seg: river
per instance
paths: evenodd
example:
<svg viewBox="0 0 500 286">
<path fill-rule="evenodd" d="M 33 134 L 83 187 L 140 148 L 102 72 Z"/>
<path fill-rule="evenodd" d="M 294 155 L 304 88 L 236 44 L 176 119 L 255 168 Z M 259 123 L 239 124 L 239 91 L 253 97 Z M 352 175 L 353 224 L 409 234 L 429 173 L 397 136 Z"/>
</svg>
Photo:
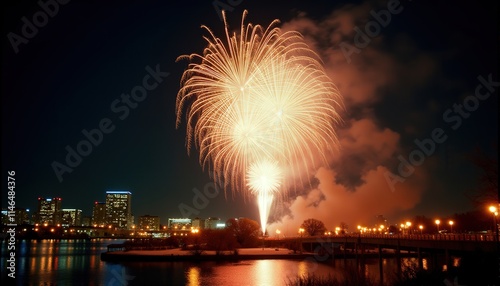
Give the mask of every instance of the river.
<svg viewBox="0 0 500 286">
<path fill-rule="evenodd" d="M 116 263 L 104 262 L 100 260 L 100 254 L 107 250 L 106 245 L 113 243 L 120 243 L 124 240 L 102 239 L 100 240 L 50 240 L 32 241 L 21 240 L 17 244 L 16 262 L 17 266 L 15 284 L 20 285 L 104 285 L 108 286 L 121 285 L 283 285 L 300 275 L 313 274 L 319 276 L 332 276 L 340 278 L 345 267 L 343 259 L 320 263 L 311 258 L 304 260 L 249 260 L 237 262 L 136 262 Z M 375 281 L 379 279 L 378 260 L 366 260 L 363 271 Z M 8 253 L 6 243 L 2 242 L 1 261 L 2 281 L 13 282 L 11 278 L 6 277 L 6 261 Z M 396 264 L 394 259 L 384 259 L 384 279 L 390 278 L 396 272 Z M 404 263 L 409 264 L 417 263 L 414 259 L 405 259 Z M 347 264 L 354 264 L 353 260 L 348 260 Z"/>
</svg>

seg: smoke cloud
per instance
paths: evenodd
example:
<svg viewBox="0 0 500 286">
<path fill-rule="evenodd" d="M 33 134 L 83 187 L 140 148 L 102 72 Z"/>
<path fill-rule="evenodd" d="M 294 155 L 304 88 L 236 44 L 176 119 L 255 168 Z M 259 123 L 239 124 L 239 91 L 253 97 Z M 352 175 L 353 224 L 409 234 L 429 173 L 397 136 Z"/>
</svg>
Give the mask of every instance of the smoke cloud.
<svg viewBox="0 0 500 286">
<path fill-rule="evenodd" d="M 303 34 L 308 44 L 316 51 L 323 61 L 328 74 L 339 89 L 345 104 L 344 123 L 337 131 L 340 143 L 340 152 L 329 159 L 329 166 L 317 169 L 312 185 L 301 192 L 289 194 L 289 200 L 275 205 L 275 213 L 274 222 L 268 228 L 269 233 L 273 234 L 277 228 L 286 235 L 294 235 L 303 221 L 309 218 L 313 218 L 323 221 L 328 229 L 332 230 L 342 222 L 348 223 L 350 231 L 354 230 L 357 224 L 367 225 L 375 222 L 376 215 L 383 215 L 389 219 L 401 212 L 412 208 L 418 203 L 425 188 L 428 176 L 424 169 L 420 168 L 402 184 L 398 184 L 396 191 L 392 192 L 384 176 L 396 156 L 402 152 L 401 134 L 384 125 L 374 111 L 391 86 L 398 86 L 399 81 L 404 80 L 407 86 L 413 86 L 427 80 L 433 68 L 421 68 L 415 69 L 412 80 L 400 78 L 409 74 L 400 72 L 406 68 L 395 57 L 383 48 L 383 32 L 357 54 L 353 54 L 349 63 L 339 47 L 340 42 L 346 42 L 352 45 L 356 26 L 363 27 L 363 22 L 370 18 L 370 11 L 375 8 L 365 3 L 357 6 L 350 5 L 333 12 L 329 17 L 318 22 L 313 20 L 302 14 L 289 22 L 283 24 L 282 29 L 299 31 Z M 427 67 L 433 67 L 431 59 L 423 54 L 414 57 L 423 60 L 423 64 Z M 405 41 L 401 46 L 408 50 L 409 42 Z"/>
</svg>

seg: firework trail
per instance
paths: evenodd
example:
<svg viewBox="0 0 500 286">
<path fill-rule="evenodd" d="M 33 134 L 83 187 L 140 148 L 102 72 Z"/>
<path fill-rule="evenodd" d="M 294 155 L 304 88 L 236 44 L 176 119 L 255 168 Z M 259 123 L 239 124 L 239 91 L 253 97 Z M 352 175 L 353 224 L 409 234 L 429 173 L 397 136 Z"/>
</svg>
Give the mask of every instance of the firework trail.
<svg viewBox="0 0 500 286">
<path fill-rule="evenodd" d="M 226 190 L 230 188 L 233 192 L 247 189 L 257 196 L 262 229 L 264 234 L 270 209 L 275 195 L 283 196 L 294 183 L 309 179 L 309 172 L 326 161 L 325 153 L 334 151 L 338 145 L 334 125 L 340 121 L 338 111 L 342 105 L 338 91 L 326 74 L 318 57 L 307 45 L 299 32 L 283 32 L 276 26 L 279 22 L 275 19 L 265 30 L 261 25 L 244 24 L 248 12 L 244 10 L 239 33 L 231 33 L 224 15 L 225 39 L 219 39 L 207 26 L 202 26 L 210 35 L 203 38 L 208 42 L 202 55 L 196 54 L 182 56 L 177 59 L 187 59 L 191 62 L 183 74 L 176 104 L 177 119 L 176 126 L 180 125 L 184 113 L 187 121 L 187 145 L 188 153 L 194 146 L 199 152 L 200 166 L 208 169 L 215 182 Z"/>
</svg>

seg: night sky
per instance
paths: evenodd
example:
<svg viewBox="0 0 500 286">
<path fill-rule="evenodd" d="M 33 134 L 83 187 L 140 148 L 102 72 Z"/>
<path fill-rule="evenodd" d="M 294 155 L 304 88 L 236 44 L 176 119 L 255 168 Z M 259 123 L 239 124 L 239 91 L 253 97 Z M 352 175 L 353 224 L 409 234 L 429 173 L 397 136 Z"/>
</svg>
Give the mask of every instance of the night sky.
<svg viewBox="0 0 500 286">
<path fill-rule="evenodd" d="M 223 37 L 223 24 L 214 5 L 232 1 L 163 1 L 150 4 L 128 1 L 73 1 L 60 5 L 45 19 L 40 4 L 15 1 L 3 7 L 1 83 L 2 103 L 2 177 L 5 184 L 8 169 L 16 171 L 16 206 L 36 210 L 37 197 L 62 197 L 64 208 L 79 208 L 89 216 L 94 201 L 104 201 L 106 189 L 129 189 L 133 194 L 133 215 L 158 215 L 163 219 L 181 216 L 180 205 L 193 207 L 194 188 L 203 192 L 211 182 L 207 172 L 203 172 L 195 152 L 188 156 L 185 144 L 186 121 L 176 130 L 175 101 L 182 73 L 187 66 L 187 61 L 175 62 L 179 55 L 203 52 L 205 31 L 199 27 L 207 24 L 218 36 Z M 230 29 L 239 30 L 243 9 L 250 11 L 246 21 L 266 26 L 274 19 L 280 19 L 283 30 L 297 30 L 303 34 L 307 42 L 321 57 L 328 73 L 344 97 L 343 124 L 337 127 L 341 149 L 328 166 L 311 175 L 312 184 L 289 193 L 289 199 L 278 204 L 273 219 L 286 215 L 288 223 L 316 216 L 332 226 L 343 220 L 354 225 L 382 213 L 393 222 L 415 215 L 442 216 L 474 209 L 465 193 L 475 187 L 478 171 L 466 158 L 476 147 L 495 157 L 498 138 L 498 4 L 493 1 L 430 4 L 423 1 L 402 1 L 385 26 L 373 31 L 368 43 L 355 35 L 381 11 L 387 9 L 388 2 L 330 1 L 234 1 L 227 14 Z M 195 204 L 202 207 L 192 216 L 229 218 L 242 216 L 258 220 L 258 211 L 253 199 L 236 190 L 234 195 L 229 191 Z M 447 139 L 435 144 L 435 148 L 405 181 L 396 183 L 392 191 L 385 178 L 388 171 L 397 172 L 400 156 L 407 159 L 416 146 L 414 141 L 428 139 L 437 127 Z M 106 132 L 99 143 L 84 157 L 59 179 L 52 166 L 56 162 L 66 165 L 67 145 L 75 150 L 80 142 L 86 138 L 82 131 L 90 131 L 101 126 Z M 129 101 L 121 95 L 128 94 L 137 86 L 151 89 L 138 101 Z M 493 84 L 480 90 L 491 94 L 488 98 L 478 99 L 474 96 L 480 76 Z M 454 104 L 463 104 L 465 99 L 471 111 L 464 116 L 454 110 Z M 32 24 L 34 15 L 38 15 L 36 32 L 27 28 L 24 19 Z M 5 185 L 2 189 L 2 208 L 6 206 Z M 357 50 L 347 57 L 346 46 Z"/>
</svg>

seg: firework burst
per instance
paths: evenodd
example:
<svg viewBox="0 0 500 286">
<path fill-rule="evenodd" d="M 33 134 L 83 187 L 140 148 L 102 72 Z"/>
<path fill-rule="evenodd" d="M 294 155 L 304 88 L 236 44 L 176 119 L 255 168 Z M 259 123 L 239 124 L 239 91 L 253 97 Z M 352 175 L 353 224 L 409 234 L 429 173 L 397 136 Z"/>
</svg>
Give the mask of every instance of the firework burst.
<svg viewBox="0 0 500 286">
<path fill-rule="evenodd" d="M 318 57 L 307 45 L 299 32 L 283 32 L 276 26 L 279 22 L 275 20 L 265 30 L 261 25 L 245 24 L 246 10 L 243 15 L 239 33 L 230 33 L 225 17 L 225 40 L 218 38 L 208 27 L 202 26 L 208 31 L 207 46 L 202 55 L 194 54 L 178 57 L 191 61 L 182 78 L 176 106 L 178 128 L 185 113 L 187 122 L 187 148 L 189 153 L 193 146 L 199 151 L 200 164 L 208 169 L 217 184 L 234 192 L 247 189 L 257 196 L 262 227 L 264 232 L 271 205 L 275 194 L 284 195 L 293 183 L 309 178 L 309 171 L 326 162 L 325 152 L 331 152 L 338 147 L 334 126 L 341 119 L 337 111 L 341 106 L 341 98 L 336 88 L 326 74 Z"/>
</svg>

